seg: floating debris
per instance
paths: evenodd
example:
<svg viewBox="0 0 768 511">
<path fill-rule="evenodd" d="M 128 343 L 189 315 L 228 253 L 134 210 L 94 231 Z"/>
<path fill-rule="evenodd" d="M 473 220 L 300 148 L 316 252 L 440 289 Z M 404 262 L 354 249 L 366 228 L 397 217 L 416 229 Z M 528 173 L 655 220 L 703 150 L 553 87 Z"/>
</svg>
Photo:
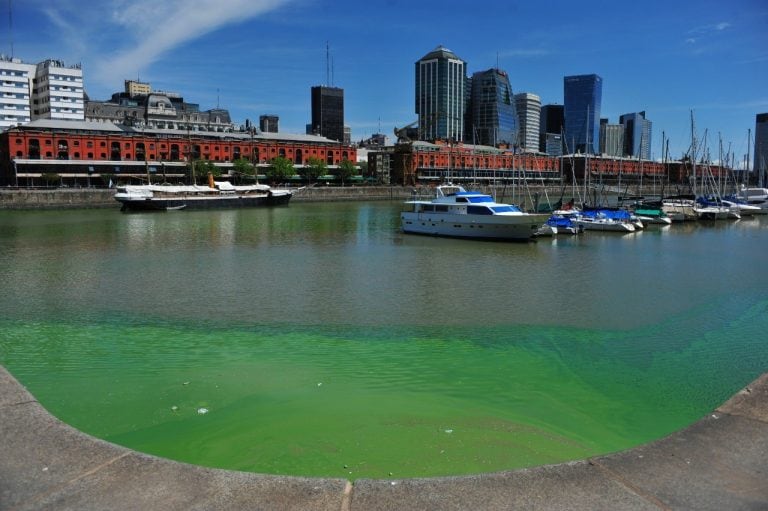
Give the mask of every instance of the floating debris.
<svg viewBox="0 0 768 511">
<path fill-rule="evenodd" d="M 320 383 L 317 383 L 318 388 L 319 387 L 323 385 L 322 382 L 318 382 Z"/>
<path fill-rule="evenodd" d="M 210 411 L 206 408 L 202 407 L 197 410 L 198 415 L 199 414 L 205 414 L 209 412 Z"/>
<path fill-rule="evenodd" d="M 449 434 L 453 432 L 453 429 L 448 429 L 444 430 L 445 433 Z"/>
<path fill-rule="evenodd" d="M 182 385 L 186 385 L 185 386 L 190 384 L 190 381 L 185 381 L 187 382 L 183 382 Z"/>
<path fill-rule="evenodd" d="M 178 406 L 174 405 L 171 408 L 171 410 L 174 412 L 178 411 Z"/>
</svg>

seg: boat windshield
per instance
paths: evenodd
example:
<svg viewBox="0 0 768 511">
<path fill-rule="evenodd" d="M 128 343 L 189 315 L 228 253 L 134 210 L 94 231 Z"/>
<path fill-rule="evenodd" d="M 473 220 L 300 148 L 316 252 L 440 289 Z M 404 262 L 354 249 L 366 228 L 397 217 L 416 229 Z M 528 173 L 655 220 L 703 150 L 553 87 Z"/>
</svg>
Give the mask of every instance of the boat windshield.
<svg viewBox="0 0 768 511">
<path fill-rule="evenodd" d="M 471 203 L 486 203 L 493 202 L 493 200 L 491 196 L 485 195 L 479 195 L 475 196 L 471 196 L 467 197 L 467 200 Z"/>
<path fill-rule="evenodd" d="M 521 211 L 517 206 L 511 205 L 500 205 L 496 206 L 492 206 L 491 208 L 494 213 L 522 212 Z"/>
</svg>

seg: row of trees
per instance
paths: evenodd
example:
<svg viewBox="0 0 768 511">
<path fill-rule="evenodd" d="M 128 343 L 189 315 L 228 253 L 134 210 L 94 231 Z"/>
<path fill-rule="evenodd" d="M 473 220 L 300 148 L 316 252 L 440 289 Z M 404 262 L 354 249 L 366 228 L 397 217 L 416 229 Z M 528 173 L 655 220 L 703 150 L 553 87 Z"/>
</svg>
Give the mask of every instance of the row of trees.
<svg viewBox="0 0 768 511">
<path fill-rule="evenodd" d="M 283 182 L 297 174 L 309 183 L 314 183 L 320 176 L 329 175 L 329 169 L 325 160 L 311 156 L 305 165 L 296 169 L 292 161 L 284 157 L 275 157 L 264 171 L 268 181 L 275 183 Z M 330 170 L 330 174 L 338 178 L 342 184 L 351 177 L 358 174 L 358 169 L 353 162 L 344 159 L 338 166 Z M 255 166 L 247 160 L 240 159 L 233 161 L 233 169 L 235 173 L 247 176 L 253 176 L 257 173 Z"/>
<path fill-rule="evenodd" d="M 272 183 L 282 183 L 297 174 L 310 184 L 316 182 L 319 177 L 330 174 L 336 177 L 343 184 L 352 177 L 359 173 L 358 167 L 349 160 L 344 160 L 336 168 L 330 169 L 324 159 L 316 158 L 309 158 L 306 165 L 295 169 L 292 161 L 284 157 L 275 157 L 270 165 L 264 169 L 267 180 Z M 195 181 L 199 183 L 206 183 L 208 174 L 217 177 L 221 177 L 221 169 L 208 160 L 196 160 L 193 166 Z M 253 178 L 256 174 L 256 167 L 248 161 L 243 159 L 233 161 L 233 169 L 236 175 Z M 43 181 L 49 186 L 61 184 L 61 176 L 56 173 L 46 173 L 41 176 Z"/>
</svg>

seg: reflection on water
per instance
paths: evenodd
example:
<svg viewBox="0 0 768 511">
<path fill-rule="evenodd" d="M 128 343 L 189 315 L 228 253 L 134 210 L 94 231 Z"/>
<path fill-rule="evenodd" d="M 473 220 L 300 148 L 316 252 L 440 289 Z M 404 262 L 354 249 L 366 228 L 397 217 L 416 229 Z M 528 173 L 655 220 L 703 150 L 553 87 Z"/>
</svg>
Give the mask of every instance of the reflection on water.
<svg viewBox="0 0 768 511">
<path fill-rule="evenodd" d="M 768 321 L 764 255 L 768 247 L 767 219 L 654 227 L 632 234 L 592 233 L 525 244 L 490 243 L 403 235 L 399 231 L 399 204 L 383 203 L 295 204 L 283 208 L 123 215 L 117 211 L 5 212 L 0 217 L 0 359 L 48 408 L 69 423 L 107 439 L 142 450 L 200 464 L 264 472 L 351 477 L 415 476 L 478 472 L 555 462 L 625 448 L 663 435 L 700 417 L 768 367 L 768 348 L 762 340 Z"/>
</svg>

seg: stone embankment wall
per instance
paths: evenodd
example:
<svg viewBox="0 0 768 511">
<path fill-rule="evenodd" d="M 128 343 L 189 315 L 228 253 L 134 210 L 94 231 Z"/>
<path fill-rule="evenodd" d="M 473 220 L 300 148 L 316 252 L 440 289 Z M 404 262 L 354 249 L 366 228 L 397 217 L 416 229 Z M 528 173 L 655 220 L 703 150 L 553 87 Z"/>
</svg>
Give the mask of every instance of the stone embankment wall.
<svg viewBox="0 0 768 511">
<path fill-rule="evenodd" d="M 113 198 L 115 189 L 98 189 L 94 188 L 68 189 L 61 189 L 0 189 L 0 209 L 63 209 L 86 208 L 114 208 L 120 206 Z M 405 200 L 411 196 L 413 188 L 396 186 L 364 187 L 318 187 L 299 188 L 294 194 L 293 201 L 334 201 Z"/>
<path fill-rule="evenodd" d="M 114 208 L 119 206 L 113 197 L 115 189 L 79 188 L 41 189 L 9 189 L 0 189 L 0 209 L 64 209 L 87 208 Z M 414 186 L 376 186 L 364 187 L 360 186 L 338 187 L 316 186 L 300 188 L 295 191 L 292 201 L 304 202 L 359 201 L 387 200 L 402 201 L 414 198 L 428 199 L 434 196 L 433 186 L 428 185 Z M 537 185 L 521 186 L 485 186 L 466 187 L 494 195 L 499 202 L 510 202 L 520 205 L 525 209 L 531 209 L 534 203 L 554 203 L 562 197 L 565 202 L 578 195 L 569 187 L 565 190 L 558 186 L 549 186 L 545 187 Z M 655 194 L 659 191 L 648 189 L 644 193 Z"/>
<path fill-rule="evenodd" d="M 16 189 L 0 190 L 0 209 L 62 209 L 114 207 L 118 205 L 114 198 L 114 190 L 106 189 L 52 189 L 48 190 L 34 189 Z"/>
</svg>

